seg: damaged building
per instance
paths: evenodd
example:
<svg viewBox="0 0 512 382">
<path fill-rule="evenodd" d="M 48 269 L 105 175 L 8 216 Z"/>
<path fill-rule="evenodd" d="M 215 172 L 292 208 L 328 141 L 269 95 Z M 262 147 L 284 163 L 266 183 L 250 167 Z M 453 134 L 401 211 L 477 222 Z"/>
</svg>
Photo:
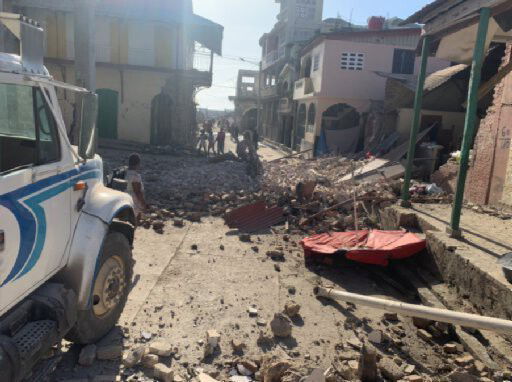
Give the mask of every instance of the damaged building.
<svg viewBox="0 0 512 382">
<path fill-rule="evenodd" d="M 421 30 L 418 26 L 399 28 L 384 29 L 385 22 L 384 18 L 372 17 L 367 28 L 320 35 L 303 48 L 301 52 L 300 79 L 294 83 L 294 99 L 297 103 L 297 115 L 295 125 L 295 140 L 296 148 L 302 150 L 313 149 L 316 155 L 334 153 L 346 155 L 363 150 L 363 130 L 369 113 L 376 109 L 382 108 L 386 95 L 386 75 L 415 77 L 420 64 L 415 57 L 415 49 L 420 38 Z M 428 72 L 432 73 L 450 65 L 449 60 L 429 59 Z"/>
<path fill-rule="evenodd" d="M 256 129 L 258 117 L 260 83 L 259 80 L 259 71 L 243 70 L 239 70 L 237 79 L 236 92 L 235 96 L 230 96 L 228 100 L 234 102 L 234 123 L 242 130 Z"/>
<path fill-rule="evenodd" d="M 96 86 L 99 99 L 98 131 L 101 139 L 115 139 L 156 144 L 186 144 L 191 142 L 195 134 L 196 116 L 195 94 L 198 89 L 211 86 L 214 54 L 221 54 L 223 27 L 193 13 L 192 0 L 153 1 L 146 3 L 132 0 L 120 2 L 103 0 L 96 3 Z M 8 0 L 4 5 L 4 9 L 23 14 L 40 22 L 46 32 L 45 43 L 45 64 L 54 78 L 66 82 L 74 82 L 74 6 L 72 1 L 42 0 Z M 59 95 L 67 125 L 72 126 L 74 100 L 69 92 L 61 91 Z"/>
<path fill-rule="evenodd" d="M 293 98 L 293 85 L 298 78 L 299 72 L 298 64 L 300 49 L 304 44 L 315 36 L 322 26 L 323 0 L 276 0 L 280 5 L 280 12 L 277 17 L 278 21 L 270 32 L 263 35 L 259 42 L 262 49 L 262 58 L 260 75 L 262 108 L 260 126 L 260 135 L 290 147 L 293 145 L 293 129 L 296 110 Z"/>
</svg>

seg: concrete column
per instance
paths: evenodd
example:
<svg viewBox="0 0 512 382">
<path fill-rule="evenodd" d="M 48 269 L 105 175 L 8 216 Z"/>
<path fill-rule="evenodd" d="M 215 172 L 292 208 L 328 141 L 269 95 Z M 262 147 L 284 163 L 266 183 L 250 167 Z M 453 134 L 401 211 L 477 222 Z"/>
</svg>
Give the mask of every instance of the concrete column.
<svg viewBox="0 0 512 382">
<path fill-rule="evenodd" d="M 76 85 L 84 87 L 92 91 L 96 91 L 96 61 L 95 38 L 95 0 L 75 0 L 74 34 L 75 58 L 75 77 Z"/>
<path fill-rule="evenodd" d="M 5 52 L 4 35 L 4 29 L 3 25 L 0 24 L 0 52 Z M 3 0 L 0 0 L 0 12 L 2 12 L 4 11 Z"/>
</svg>

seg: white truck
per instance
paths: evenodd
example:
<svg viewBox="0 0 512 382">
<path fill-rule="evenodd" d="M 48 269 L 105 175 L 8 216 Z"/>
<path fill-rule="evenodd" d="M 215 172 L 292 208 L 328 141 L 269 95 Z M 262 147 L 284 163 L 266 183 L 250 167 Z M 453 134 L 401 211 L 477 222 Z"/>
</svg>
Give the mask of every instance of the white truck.
<svg viewBox="0 0 512 382">
<path fill-rule="evenodd" d="M 126 303 L 132 276 L 133 263 L 131 251 L 136 223 L 131 196 L 104 187 L 102 160 L 95 152 L 95 127 L 97 111 L 97 96 L 87 90 L 53 80 L 43 64 L 43 31 L 37 23 L 19 15 L 0 13 L 0 22 L 20 40 L 20 55 L 0 53 L 0 381 L 41 381 L 48 352 L 64 338 L 83 344 L 95 342 L 103 336 L 115 325 Z M 74 147 L 70 142 L 57 96 L 57 87 L 75 92 L 76 118 L 74 127 L 79 143 Z"/>
</svg>

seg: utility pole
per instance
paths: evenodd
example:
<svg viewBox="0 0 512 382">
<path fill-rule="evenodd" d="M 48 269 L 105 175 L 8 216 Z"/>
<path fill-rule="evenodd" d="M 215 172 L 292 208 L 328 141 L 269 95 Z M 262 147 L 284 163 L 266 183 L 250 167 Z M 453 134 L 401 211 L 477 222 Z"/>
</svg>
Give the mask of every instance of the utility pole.
<svg viewBox="0 0 512 382">
<path fill-rule="evenodd" d="M 96 62 L 95 39 L 95 0 L 75 0 L 74 29 L 75 65 L 75 82 L 77 86 L 80 86 L 94 92 L 96 89 Z"/>
<path fill-rule="evenodd" d="M 0 52 L 5 52 L 4 31 L 4 28 L 2 24 L 0 24 Z M 3 0 L 0 0 L 0 12 L 4 12 Z"/>
</svg>

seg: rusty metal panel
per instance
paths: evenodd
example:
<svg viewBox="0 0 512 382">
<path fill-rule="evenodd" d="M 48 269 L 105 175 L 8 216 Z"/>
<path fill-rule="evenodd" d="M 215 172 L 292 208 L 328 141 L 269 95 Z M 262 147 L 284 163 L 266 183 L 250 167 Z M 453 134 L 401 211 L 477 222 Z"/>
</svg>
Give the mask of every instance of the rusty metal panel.
<svg viewBox="0 0 512 382">
<path fill-rule="evenodd" d="M 237 228 L 243 232 L 254 232 L 266 229 L 276 224 L 282 223 L 285 219 L 284 215 L 284 211 L 282 208 L 278 207 L 267 208 L 264 202 L 259 202 L 254 204 L 242 207 L 230 213 L 225 219 L 227 225 L 231 228 Z"/>
</svg>

